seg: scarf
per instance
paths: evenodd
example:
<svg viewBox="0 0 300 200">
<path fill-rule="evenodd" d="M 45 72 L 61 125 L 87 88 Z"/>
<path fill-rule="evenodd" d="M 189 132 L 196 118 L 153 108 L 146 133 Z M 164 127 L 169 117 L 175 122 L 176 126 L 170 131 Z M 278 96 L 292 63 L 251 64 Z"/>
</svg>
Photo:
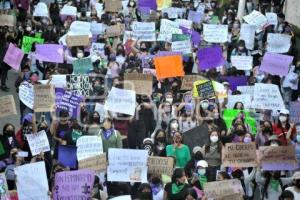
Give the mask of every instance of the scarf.
<svg viewBox="0 0 300 200">
<path fill-rule="evenodd" d="M 103 135 L 106 140 L 108 140 L 112 134 L 113 134 L 114 130 L 115 129 L 111 128 L 107 130 L 105 130 L 103 131 Z"/>
<path fill-rule="evenodd" d="M 207 177 L 204 175 L 199 175 L 199 181 L 202 189 L 204 189 L 204 186 L 207 182 Z"/>
<path fill-rule="evenodd" d="M 172 194 L 176 194 L 182 191 L 183 187 L 184 189 L 185 184 L 183 184 L 177 185 L 176 183 L 172 183 Z"/>
<path fill-rule="evenodd" d="M 273 191 L 279 192 L 279 184 L 280 184 L 278 180 L 272 179 L 270 181 L 270 186 Z"/>
<path fill-rule="evenodd" d="M 157 185 L 151 184 L 152 191 L 154 195 L 157 195 L 161 190 L 162 189 L 160 185 Z"/>
</svg>

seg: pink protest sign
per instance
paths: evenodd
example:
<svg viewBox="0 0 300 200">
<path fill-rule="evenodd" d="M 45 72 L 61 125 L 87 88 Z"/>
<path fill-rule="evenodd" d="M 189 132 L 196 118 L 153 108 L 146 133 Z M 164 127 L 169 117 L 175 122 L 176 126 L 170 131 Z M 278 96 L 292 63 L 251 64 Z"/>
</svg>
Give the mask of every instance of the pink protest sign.
<svg viewBox="0 0 300 200">
<path fill-rule="evenodd" d="M 289 67 L 293 60 L 293 56 L 284 55 L 280 54 L 267 52 L 264 56 L 260 67 L 260 71 L 266 72 L 271 74 L 274 75 L 283 75 L 283 76 L 287 75 L 289 71 Z"/>
<path fill-rule="evenodd" d="M 3 61 L 11 67 L 16 70 L 19 70 L 20 66 L 22 60 L 24 55 L 23 51 L 15 46 L 14 44 L 10 43 L 7 51 L 3 60 Z"/>
<path fill-rule="evenodd" d="M 36 56 L 38 60 L 43 61 L 57 63 L 63 63 L 63 47 L 62 45 L 54 44 L 37 44 L 36 47 Z"/>
</svg>

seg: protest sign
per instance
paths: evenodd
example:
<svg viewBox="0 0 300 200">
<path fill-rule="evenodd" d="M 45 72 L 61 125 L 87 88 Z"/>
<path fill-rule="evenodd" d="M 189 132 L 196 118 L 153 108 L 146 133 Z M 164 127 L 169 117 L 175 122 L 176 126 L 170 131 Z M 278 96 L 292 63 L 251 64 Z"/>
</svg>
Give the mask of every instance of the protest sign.
<svg viewBox="0 0 300 200">
<path fill-rule="evenodd" d="M 20 200 L 31 199 L 49 199 L 48 193 L 49 191 L 48 182 L 47 178 L 45 165 L 44 161 L 42 162 L 38 162 L 22 165 L 15 168 L 14 171 L 15 172 L 17 181 L 16 182 L 17 187 L 18 197 Z"/>
<path fill-rule="evenodd" d="M 101 155 L 94 156 L 80 160 L 79 162 L 78 160 L 79 169 L 89 169 L 93 170 L 97 172 L 105 172 L 107 168 L 107 164 L 106 155 L 105 153 L 103 154 L 99 154 Z"/>
<path fill-rule="evenodd" d="M 193 83 L 196 81 L 200 80 L 204 80 L 206 79 L 202 76 L 198 75 L 185 75 L 183 78 L 181 86 L 181 90 L 192 90 L 193 88 Z"/>
<path fill-rule="evenodd" d="M 251 167 L 255 167 L 257 166 L 256 147 L 255 142 L 250 142 L 252 143 L 226 143 L 225 147 L 223 148 L 222 149 L 222 165 L 225 167 L 234 167 L 241 168 L 245 167 L 246 168 Z"/>
<path fill-rule="evenodd" d="M 196 146 L 200 146 L 201 147 L 208 143 L 209 141 L 209 137 L 207 133 L 208 131 L 208 127 L 206 123 L 202 123 L 201 125 L 187 131 L 182 134 L 183 136 L 184 143 L 188 146 L 191 152 L 192 152 L 194 147 Z"/>
<path fill-rule="evenodd" d="M 156 70 L 155 69 L 145 68 L 143 70 L 143 74 L 150 74 L 154 77 L 156 77 Z"/>
<path fill-rule="evenodd" d="M 48 8 L 46 4 L 42 2 L 39 2 L 35 7 L 33 12 L 33 16 L 36 17 L 49 17 Z"/>
<path fill-rule="evenodd" d="M 136 94 L 144 95 L 148 95 L 151 96 L 152 92 L 152 76 L 148 74 L 132 73 L 128 73 L 124 74 L 124 89 L 129 90 L 133 90 L 137 93 Z M 133 89 L 132 87 L 133 85 Z"/>
<path fill-rule="evenodd" d="M 215 68 L 223 65 L 226 63 L 222 53 L 222 48 L 217 46 L 213 47 L 211 47 L 199 49 L 197 53 L 199 65 L 199 69 L 202 70 Z"/>
<path fill-rule="evenodd" d="M 189 29 L 191 29 L 193 32 L 192 28 L 193 26 L 193 22 L 191 20 L 181 19 L 176 19 L 175 22 L 179 24 L 179 27 L 183 27 Z"/>
<path fill-rule="evenodd" d="M 142 55 L 141 57 L 140 55 L 140 59 L 142 62 L 142 68 L 153 68 L 153 58 L 156 56 L 152 55 Z"/>
<path fill-rule="evenodd" d="M 188 20 L 190 20 L 197 24 L 200 24 L 202 20 L 204 13 L 205 12 L 201 12 L 190 10 L 189 11 L 188 16 Z"/>
<path fill-rule="evenodd" d="M 172 37 L 172 43 L 171 47 L 173 52 L 179 52 L 183 54 L 184 55 L 192 53 L 192 50 L 190 37 L 189 35 L 181 34 L 173 34 Z"/>
<path fill-rule="evenodd" d="M 122 5 L 121 0 L 108 0 L 106 1 L 105 2 L 105 11 L 108 12 L 120 12 L 118 11 L 122 10 Z"/>
<path fill-rule="evenodd" d="M 229 84 L 229 86 L 232 91 L 236 91 L 238 85 L 239 86 L 246 86 L 248 84 L 248 80 L 247 76 L 221 76 L 221 79 L 228 82 Z"/>
<path fill-rule="evenodd" d="M 66 75 L 54 74 L 53 73 L 52 78 L 50 82 L 50 84 L 54 85 L 57 88 L 62 88 L 66 87 Z M 47 81 L 46 84 L 48 81 L 47 79 Z"/>
<path fill-rule="evenodd" d="M 209 199 L 221 199 L 228 196 L 241 194 L 241 198 L 238 199 L 240 200 L 244 199 L 242 197 L 244 193 L 244 190 L 241 184 L 240 180 L 236 179 L 230 179 L 232 180 L 227 180 L 219 181 L 209 182 L 204 185 L 204 191 L 205 197 L 207 197 Z"/>
<path fill-rule="evenodd" d="M 60 110 L 65 110 L 69 111 L 70 116 L 77 119 L 77 118 L 79 115 L 80 110 L 80 106 L 79 106 L 83 99 L 83 97 L 74 93 L 71 91 L 64 91 L 64 89 L 58 88 L 56 88 L 55 91 L 56 97 L 60 96 L 61 97 L 59 101 L 56 101 L 56 104 L 57 108 L 56 112 L 59 113 Z"/>
<path fill-rule="evenodd" d="M 0 97 L 0 116 L 1 118 L 7 116 L 12 115 L 16 115 L 17 113 L 17 112 L 14 99 L 13 95 L 8 95 Z"/>
<path fill-rule="evenodd" d="M 300 123 L 300 103 L 299 101 L 297 102 L 291 102 L 289 103 L 290 117 L 290 121 L 298 124 Z"/>
<path fill-rule="evenodd" d="M 194 47 L 198 47 L 199 43 L 201 42 L 201 38 L 200 34 L 196 31 L 194 30 L 188 29 L 182 26 L 180 26 L 180 28 L 184 34 L 186 34 L 190 35 L 192 43 Z"/>
<path fill-rule="evenodd" d="M 155 23 L 153 22 L 133 22 L 131 27 L 135 38 L 136 38 L 140 41 L 154 41 L 156 40 L 155 27 Z"/>
<path fill-rule="evenodd" d="M 3 61 L 4 62 L 14 69 L 17 70 L 19 70 L 21 62 L 24 56 L 24 55 L 23 51 L 15 46 L 14 44 L 10 43 L 5 55 Z"/>
<path fill-rule="evenodd" d="M 172 0 L 156 0 L 157 6 L 157 10 L 159 10 L 159 11 L 165 8 L 171 7 L 172 3 Z"/>
<path fill-rule="evenodd" d="M 182 30 L 179 27 L 179 23 L 171 21 L 172 20 L 162 19 L 161 18 L 160 33 L 157 39 L 159 41 L 171 41 L 172 37 L 172 34 L 182 34 Z"/>
<path fill-rule="evenodd" d="M 266 171 L 285 170 L 294 170 L 298 168 L 298 163 L 295 156 L 295 148 L 292 144 L 288 146 L 263 146 L 259 147 L 259 156 L 260 162 L 262 169 Z"/>
<path fill-rule="evenodd" d="M 249 94 L 242 94 L 238 95 L 228 95 L 228 99 L 227 108 L 234 108 L 234 106 L 237 102 L 241 102 L 243 105 L 245 109 L 247 109 L 251 108 L 251 95 Z"/>
<path fill-rule="evenodd" d="M 154 58 L 154 63 L 156 71 L 157 79 L 160 79 L 172 77 L 180 77 L 184 76 L 183 64 L 181 55 L 176 55 L 172 56 L 162 56 Z"/>
<path fill-rule="evenodd" d="M 206 42 L 215 43 L 224 43 L 228 41 L 228 25 L 221 25 L 207 24 L 203 24 L 203 31 L 204 39 Z"/>
<path fill-rule="evenodd" d="M 268 24 L 273 25 L 276 27 L 277 27 L 278 22 L 278 18 L 276 13 L 266 12 L 265 16 L 266 16 L 268 23 Z"/>
<path fill-rule="evenodd" d="M 159 175 L 164 174 L 170 176 L 172 176 L 173 172 L 174 164 L 174 159 L 170 157 L 166 157 L 150 156 L 148 159 L 148 173 L 153 174 L 155 174 Z"/>
<path fill-rule="evenodd" d="M 90 51 L 91 55 L 98 55 L 96 56 L 104 55 L 104 49 L 105 43 L 92 43 Z"/>
<path fill-rule="evenodd" d="M 75 21 L 77 14 L 77 7 L 68 5 L 64 5 L 61 10 L 60 12 L 60 16 L 62 21 L 65 21 L 68 16 L 71 16 Z"/>
<path fill-rule="evenodd" d="M 95 174 L 92 170 L 84 169 L 80 170 L 70 171 L 59 172 L 55 174 L 55 181 L 53 193 L 53 200 L 72 199 L 91 199 L 93 189 Z"/>
<path fill-rule="evenodd" d="M 212 82 L 213 81 L 209 81 L 201 82 L 197 81 L 195 82 L 194 83 L 194 88 L 196 88 L 197 95 L 194 97 L 200 97 L 201 99 L 205 99 L 212 98 L 216 96 L 215 93 L 214 88 Z"/>
<path fill-rule="evenodd" d="M 49 84 L 47 85 L 34 85 L 34 108 L 35 112 L 52 112 L 55 104 L 55 93 L 53 85 L 49 85 Z"/>
<path fill-rule="evenodd" d="M 227 96 L 226 90 L 223 84 L 219 83 L 215 81 L 212 81 L 213 88 L 215 92 L 215 96 L 219 98 L 220 99 L 226 98 Z M 199 81 L 195 81 L 193 85 L 193 96 L 195 97 L 199 97 L 198 91 L 197 89 L 197 85 L 202 84 L 203 84 L 209 81 L 210 80 L 197 80 Z"/>
<path fill-rule="evenodd" d="M 42 38 L 36 38 L 27 36 L 23 36 L 22 45 L 22 51 L 25 53 L 29 53 L 31 51 L 32 45 L 33 43 L 37 43 L 40 44 L 44 43 L 44 39 Z"/>
<path fill-rule="evenodd" d="M 22 103 L 28 107 L 28 108 L 33 109 L 34 103 L 34 88 L 32 84 L 28 82 L 25 81 L 24 83 L 23 81 L 19 87 L 19 98 Z"/>
<path fill-rule="evenodd" d="M 147 171 L 148 169 L 147 164 L 148 156 L 148 152 L 147 150 L 143 150 L 123 149 L 109 148 L 108 157 L 108 161 L 109 165 L 107 171 L 107 180 L 109 181 L 126 182 L 147 182 Z"/>
<path fill-rule="evenodd" d="M 100 155 L 102 152 L 103 154 L 103 149 L 102 140 L 100 136 L 80 136 L 82 137 L 78 138 L 76 143 L 77 149 L 77 159 L 78 161 L 95 156 Z"/>
<path fill-rule="evenodd" d="M 186 11 L 186 9 L 184 8 L 172 7 L 168 7 L 170 8 L 166 8 L 162 9 L 161 13 L 162 12 L 164 14 L 168 14 L 168 19 L 176 19 L 182 16 L 183 16 L 183 15 Z"/>
<path fill-rule="evenodd" d="M 245 110 L 227 109 L 225 109 L 223 113 L 223 119 L 225 123 L 227 128 L 230 129 L 232 125 L 233 120 L 240 115 L 243 115 L 245 120 L 245 124 L 249 125 L 251 129 L 251 131 L 254 135 L 257 131 L 256 124 L 256 120 L 250 116 L 250 115 L 249 111 Z"/>
<path fill-rule="evenodd" d="M 16 17 L 13 15 L 0 14 L 0 26 L 9 26 L 11 27 L 15 26 L 16 22 Z"/>
<path fill-rule="evenodd" d="M 9 198 L 9 194 L 8 187 L 6 177 L 6 173 L 1 173 L 0 176 L 0 199 L 3 200 L 12 200 Z"/>
<path fill-rule="evenodd" d="M 285 15 L 285 20 L 290 23 L 298 27 L 300 27 L 300 14 L 299 9 L 300 11 L 300 5 L 298 0 L 287 0 L 289 1 L 285 1 L 285 5 L 284 6 L 283 11 Z"/>
<path fill-rule="evenodd" d="M 254 47 L 255 32 L 255 28 L 257 28 L 253 25 L 247 24 L 242 24 L 241 27 L 240 34 L 240 38 L 245 41 L 246 47 L 247 49 L 252 50 Z"/>
<path fill-rule="evenodd" d="M 136 93 L 134 91 L 121 89 L 113 87 L 109 93 L 106 101 L 105 102 L 104 109 L 109 111 L 114 112 L 121 113 L 133 116 L 135 112 L 136 97 Z"/>
<path fill-rule="evenodd" d="M 114 25 L 106 27 L 105 33 L 106 37 L 116 37 L 124 34 L 125 29 L 125 25 L 123 24 L 116 24 L 118 25 Z"/>
<path fill-rule="evenodd" d="M 271 74 L 274 75 L 285 76 L 287 75 L 289 71 L 289 67 L 292 63 L 293 59 L 293 56 L 283 55 L 274 53 L 266 52 L 264 56 L 260 67 L 260 71 L 266 72 Z"/>
<path fill-rule="evenodd" d="M 106 25 L 102 23 L 99 23 L 91 22 L 91 33 L 94 35 L 103 35 L 105 33 Z"/>
<path fill-rule="evenodd" d="M 83 58 L 74 60 L 72 64 L 73 64 L 73 73 L 76 74 L 86 74 L 88 70 L 93 69 L 93 67 L 92 62 L 90 57 L 86 57 L 88 58 Z"/>
<path fill-rule="evenodd" d="M 75 169 L 77 166 L 77 157 L 76 153 L 77 151 L 77 147 L 74 146 L 60 145 L 58 147 L 58 162 L 62 164 L 63 166 L 73 168 L 71 169 Z"/>
<path fill-rule="evenodd" d="M 257 32 L 261 32 L 265 25 L 266 26 L 268 23 L 268 21 L 266 17 L 261 13 L 259 11 L 253 10 L 250 14 L 243 17 L 243 18 L 247 23 L 251 25 L 255 25 L 256 26 L 256 30 Z"/>
<path fill-rule="evenodd" d="M 63 47 L 62 45 L 54 44 L 37 44 L 36 47 L 36 58 L 40 61 L 52 62 L 57 63 L 63 63 L 64 60 L 63 55 Z"/>
<path fill-rule="evenodd" d="M 76 35 L 72 36 L 68 35 L 66 38 L 66 42 L 68 47 L 81 46 L 89 46 L 90 41 L 89 40 L 89 36 L 87 35 Z"/>
<path fill-rule="evenodd" d="M 268 33 L 267 38 L 267 50 L 268 52 L 279 53 L 285 53 L 289 51 L 291 44 L 291 37 L 290 35 L 274 33 Z"/>
<path fill-rule="evenodd" d="M 43 130 L 37 133 L 30 134 L 26 134 L 26 136 L 32 155 L 33 156 L 37 155 L 43 152 L 47 152 L 50 151 L 50 147 L 46 132 Z"/>
<path fill-rule="evenodd" d="M 92 36 L 91 31 L 91 24 L 90 22 L 82 21 L 73 21 L 70 26 L 70 28 L 67 34 L 69 36 L 87 36 L 91 37 Z"/>
<path fill-rule="evenodd" d="M 92 84 L 91 77 L 87 75 L 83 75 L 77 74 L 79 75 L 67 75 L 66 78 L 67 84 L 66 86 L 68 90 L 72 90 L 74 94 L 83 96 L 87 97 L 91 95 L 92 93 Z M 86 72 L 82 73 L 85 74 L 86 74 Z"/>
<path fill-rule="evenodd" d="M 254 86 L 237 86 L 237 90 L 241 92 L 243 94 L 248 94 L 251 96 L 251 100 L 253 98 L 254 90 Z"/>
<path fill-rule="evenodd" d="M 151 9 L 155 10 L 157 9 L 157 5 L 156 0 L 138 0 L 137 2 L 138 4 L 138 8 L 145 7 L 147 7 Z"/>
<path fill-rule="evenodd" d="M 251 56 L 231 56 L 231 60 L 232 66 L 236 67 L 236 69 L 241 70 L 251 70 L 253 65 L 253 57 Z"/>
</svg>

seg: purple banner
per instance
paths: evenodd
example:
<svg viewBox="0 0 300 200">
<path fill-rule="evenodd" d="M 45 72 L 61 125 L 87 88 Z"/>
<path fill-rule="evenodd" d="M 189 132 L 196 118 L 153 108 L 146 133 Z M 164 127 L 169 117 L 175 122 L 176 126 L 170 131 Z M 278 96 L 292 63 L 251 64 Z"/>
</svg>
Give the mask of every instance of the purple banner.
<svg viewBox="0 0 300 200">
<path fill-rule="evenodd" d="M 295 170 L 299 167 L 298 166 L 295 161 L 295 163 L 283 162 L 278 163 L 280 162 L 276 163 L 262 163 L 261 166 L 264 171 L 274 171 L 289 170 L 287 171 Z"/>
<path fill-rule="evenodd" d="M 55 186 L 53 190 L 53 199 L 55 200 L 70 199 L 92 199 L 92 194 L 95 175 L 94 171 L 85 169 L 82 170 L 70 171 L 59 172 L 55 174 Z"/>
<path fill-rule="evenodd" d="M 54 44 L 37 44 L 36 47 L 36 56 L 37 60 L 49 62 L 59 63 L 63 63 L 63 47 L 62 45 Z"/>
<path fill-rule="evenodd" d="M 56 112 L 58 113 L 63 109 L 69 111 L 70 117 L 77 119 L 79 117 L 80 107 L 80 103 L 82 102 L 83 98 L 84 97 L 75 94 L 70 91 L 63 91 L 65 90 L 61 88 L 57 88 L 56 90 L 55 88 L 56 98 L 56 107 L 57 105 Z"/>
<path fill-rule="evenodd" d="M 264 56 L 260 67 L 260 71 L 266 72 L 271 74 L 274 75 L 278 75 L 283 76 L 287 75 L 289 71 L 289 67 L 293 60 L 293 56 L 284 55 L 280 54 L 267 52 Z"/>
<path fill-rule="evenodd" d="M 216 47 L 211 47 L 199 49 L 197 53 L 199 66 L 199 69 L 202 70 L 210 69 L 218 67 L 224 65 L 226 62 L 223 56 L 222 52 L 222 48 L 218 46 L 214 46 Z"/>
<path fill-rule="evenodd" d="M 77 147 L 75 146 L 71 146 L 59 145 L 58 148 L 58 162 L 67 167 L 73 168 L 73 169 L 77 167 L 77 157 L 76 153 L 77 151 Z"/>
<path fill-rule="evenodd" d="M 157 5 L 156 0 L 138 0 L 138 8 L 144 7 L 148 7 L 152 9 L 153 10 L 157 10 Z"/>
<path fill-rule="evenodd" d="M 237 86 L 246 86 L 248 81 L 247 77 L 245 76 L 222 76 L 222 80 L 224 80 L 228 82 L 229 82 L 230 86 L 230 88 L 232 91 L 236 91 L 237 90 Z"/>
<path fill-rule="evenodd" d="M 201 36 L 198 32 L 191 29 L 190 29 L 180 26 L 180 28 L 184 34 L 187 34 L 191 36 L 191 40 L 194 47 L 196 47 L 200 44 L 201 40 Z"/>
</svg>

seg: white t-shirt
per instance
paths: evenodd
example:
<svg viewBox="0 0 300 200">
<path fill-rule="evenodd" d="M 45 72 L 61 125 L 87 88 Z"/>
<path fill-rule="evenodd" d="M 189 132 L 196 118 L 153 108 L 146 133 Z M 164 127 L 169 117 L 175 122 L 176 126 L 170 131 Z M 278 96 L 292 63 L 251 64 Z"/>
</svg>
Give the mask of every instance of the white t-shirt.
<svg viewBox="0 0 300 200">
<path fill-rule="evenodd" d="M 292 187 L 287 187 L 286 190 L 291 191 L 293 193 L 294 197 L 295 200 L 296 200 L 300 199 L 300 188 L 298 193 L 295 189 L 295 186 L 290 186 Z"/>
</svg>

